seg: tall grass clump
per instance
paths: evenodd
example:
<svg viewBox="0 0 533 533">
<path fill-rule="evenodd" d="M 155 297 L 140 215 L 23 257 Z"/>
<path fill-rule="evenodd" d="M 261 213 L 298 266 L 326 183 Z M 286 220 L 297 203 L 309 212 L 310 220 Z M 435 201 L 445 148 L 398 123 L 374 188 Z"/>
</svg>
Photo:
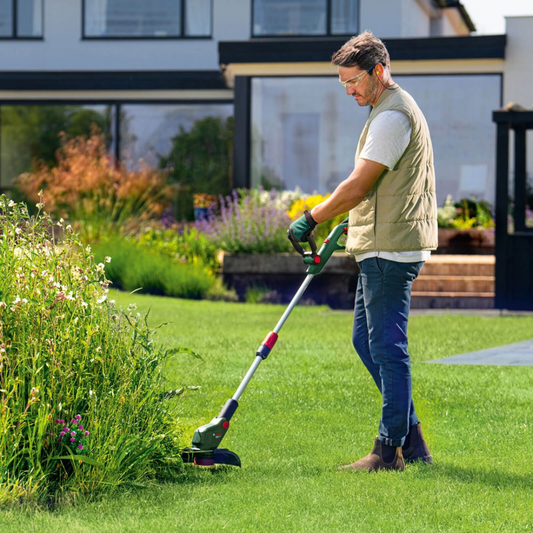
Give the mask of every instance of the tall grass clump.
<svg viewBox="0 0 533 533">
<path fill-rule="evenodd" d="M 51 236 L 53 225 L 50 218 L 41 211 L 34 217 L 30 216 L 25 206 L 0 196 L 0 502 L 18 500 L 55 502 L 68 495 L 93 493 L 124 485 L 146 484 L 152 480 L 176 476 L 180 470 L 178 427 L 174 420 L 172 406 L 163 397 L 162 366 L 173 353 L 184 349 L 168 350 L 156 344 L 145 318 L 131 310 L 122 313 L 108 297 L 108 281 L 105 276 L 103 263 L 96 264 L 89 248 L 84 246 L 69 226 L 65 228 L 64 242 L 56 246 Z"/>
<path fill-rule="evenodd" d="M 197 228 L 202 232 L 219 248 L 229 253 L 276 253 L 293 251 L 287 236 L 287 231 L 291 221 L 287 214 L 276 207 L 274 202 L 264 203 L 256 193 L 243 190 L 239 191 L 235 190 L 231 195 L 220 198 L 219 214 L 212 213 L 207 220 L 197 222 Z"/>
<path fill-rule="evenodd" d="M 106 277 L 112 281 L 114 288 L 130 291 L 138 290 L 150 294 L 195 299 L 202 298 L 215 282 L 215 276 L 202 264 L 192 264 L 185 262 L 179 262 L 159 251 L 139 244 L 134 241 L 116 238 L 104 241 L 94 247 L 94 253 L 97 260 L 105 265 Z M 108 263 L 104 261 L 106 257 L 110 257 Z"/>
</svg>

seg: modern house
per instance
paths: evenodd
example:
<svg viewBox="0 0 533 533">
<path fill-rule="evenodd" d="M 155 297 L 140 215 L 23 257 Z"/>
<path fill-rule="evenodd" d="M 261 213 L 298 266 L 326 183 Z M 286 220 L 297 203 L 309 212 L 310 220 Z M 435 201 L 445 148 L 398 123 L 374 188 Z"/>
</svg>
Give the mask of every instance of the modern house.
<svg viewBox="0 0 533 533">
<path fill-rule="evenodd" d="M 173 137 L 206 117 L 235 117 L 234 186 L 272 186 L 329 192 L 351 171 L 357 139 L 368 114 L 368 108 L 360 108 L 344 93 L 329 57 L 351 36 L 367 28 L 385 41 L 391 54 L 393 78 L 415 97 L 428 119 L 435 148 L 439 203 L 450 193 L 456 198 L 473 194 L 494 201 L 495 135 L 491 112 L 511 100 L 529 106 L 527 89 L 533 60 L 527 56 L 532 44 L 533 18 L 508 19 L 506 35 L 472 36 L 475 27 L 461 2 L 454 0 L 173 0 L 0 0 L 0 188 L 9 191 L 14 177 L 29 168 L 31 158 L 41 153 L 43 145 L 52 147 L 61 128 L 72 134 L 87 133 L 88 123 L 95 120 L 104 130 L 115 155 L 132 166 L 140 159 L 155 165 L 170 151 Z"/>
</svg>

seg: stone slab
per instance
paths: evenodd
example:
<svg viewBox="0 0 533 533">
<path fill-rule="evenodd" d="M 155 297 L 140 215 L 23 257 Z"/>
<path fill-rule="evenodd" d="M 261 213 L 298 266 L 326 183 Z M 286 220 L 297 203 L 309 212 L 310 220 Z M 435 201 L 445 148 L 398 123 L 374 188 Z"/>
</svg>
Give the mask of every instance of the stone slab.
<svg viewBox="0 0 533 533">
<path fill-rule="evenodd" d="M 533 339 L 529 340 L 510 344 L 498 347 L 481 350 L 437 360 L 427 361 L 428 363 L 447 364 L 474 365 L 489 365 L 512 366 L 533 366 Z"/>
</svg>

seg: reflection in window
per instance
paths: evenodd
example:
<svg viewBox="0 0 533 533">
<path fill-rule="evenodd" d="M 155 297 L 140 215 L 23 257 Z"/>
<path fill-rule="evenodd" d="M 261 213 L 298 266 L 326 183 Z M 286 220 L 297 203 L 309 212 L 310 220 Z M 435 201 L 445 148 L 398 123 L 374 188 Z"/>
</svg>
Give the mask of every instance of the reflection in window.
<svg viewBox="0 0 533 533">
<path fill-rule="evenodd" d="M 92 125 L 96 124 L 106 135 L 110 148 L 113 149 L 110 132 L 113 121 L 113 106 L 98 105 L 82 106 L 2 105 L 0 109 L 0 188 L 9 189 L 12 185 L 12 180 L 20 174 L 31 170 L 32 160 L 36 159 L 44 161 L 50 165 L 54 164 L 56 151 L 60 146 L 60 132 L 64 132 L 70 137 L 90 134 Z"/>
<path fill-rule="evenodd" d="M 434 75 L 432 76 L 394 76 L 399 85 L 414 97 L 425 116 L 428 123 L 433 143 L 437 186 L 438 205 L 442 205 L 449 193 L 455 199 L 473 196 L 494 203 L 495 187 L 495 162 L 494 151 L 496 140 L 496 130 L 492 121 L 492 111 L 500 107 L 501 79 L 499 75 L 466 75 L 456 76 Z"/>
<path fill-rule="evenodd" d="M 358 20 L 359 0 L 253 0 L 253 36 L 299 35 L 328 35 L 353 34 L 358 32 Z"/>
<path fill-rule="evenodd" d="M 252 80 L 252 162 L 251 167 L 252 185 L 293 189 L 298 186 L 310 194 L 315 190 L 323 194 L 331 191 L 351 173 L 357 143 L 370 109 L 360 107 L 339 88 L 336 78 L 332 77 L 296 78 L 256 78 Z M 491 119 L 493 110 L 500 106 L 501 80 L 499 75 L 475 75 L 447 76 L 443 75 L 399 76 L 394 77 L 401 87 L 412 95 L 426 116 L 433 142 L 437 183 L 438 202 L 441 206 L 449 193 L 456 199 L 473 195 L 494 203 L 494 190 L 495 160 L 494 156 L 495 132 Z"/>
<path fill-rule="evenodd" d="M 15 38 L 29 38 L 42 37 L 42 0 L 16 0 L 14 3 L 13 0 L 0 0 L 0 37 Z"/>
<path fill-rule="evenodd" d="M 299 78 L 253 78 L 252 83 L 252 154 L 251 187 L 262 185 L 267 188 L 294 189 L 298 186 L 308 193 L 316 191 L 323 194 L 331 191 L 352 172 L 355 151 L 359 137 L 368 115 L 368 109 L 360 109 L 354 102 L 352 98 L 348 98 L 335 77 L 303 77 Z"/>
<path fill-rule="evenodd" d="M 85 0 L 84 4 L 85 22 L 84 34 L 88 37 L 180 37 L 184 36 L 199 37 L 211 36 L 211 6 L 212 0 L 153 0 L 149 2 L 142 0 Z"/>
</svg>

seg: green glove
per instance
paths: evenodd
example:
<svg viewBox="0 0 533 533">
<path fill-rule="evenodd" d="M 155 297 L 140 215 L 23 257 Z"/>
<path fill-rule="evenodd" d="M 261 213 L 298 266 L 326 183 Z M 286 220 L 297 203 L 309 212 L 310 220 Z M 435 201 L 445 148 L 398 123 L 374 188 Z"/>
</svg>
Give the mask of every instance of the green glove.
<svg viewBox="0 0 533 533">
<path fill-rule="evenodd" d="M 288 231 L 300 242 L 307 242 L 309 237 L 314 229 L 317 225 L 317 222 L 313 218 L 310 212 L 306 210 L 303 215 L 291 224 Z"/>
</svg>

